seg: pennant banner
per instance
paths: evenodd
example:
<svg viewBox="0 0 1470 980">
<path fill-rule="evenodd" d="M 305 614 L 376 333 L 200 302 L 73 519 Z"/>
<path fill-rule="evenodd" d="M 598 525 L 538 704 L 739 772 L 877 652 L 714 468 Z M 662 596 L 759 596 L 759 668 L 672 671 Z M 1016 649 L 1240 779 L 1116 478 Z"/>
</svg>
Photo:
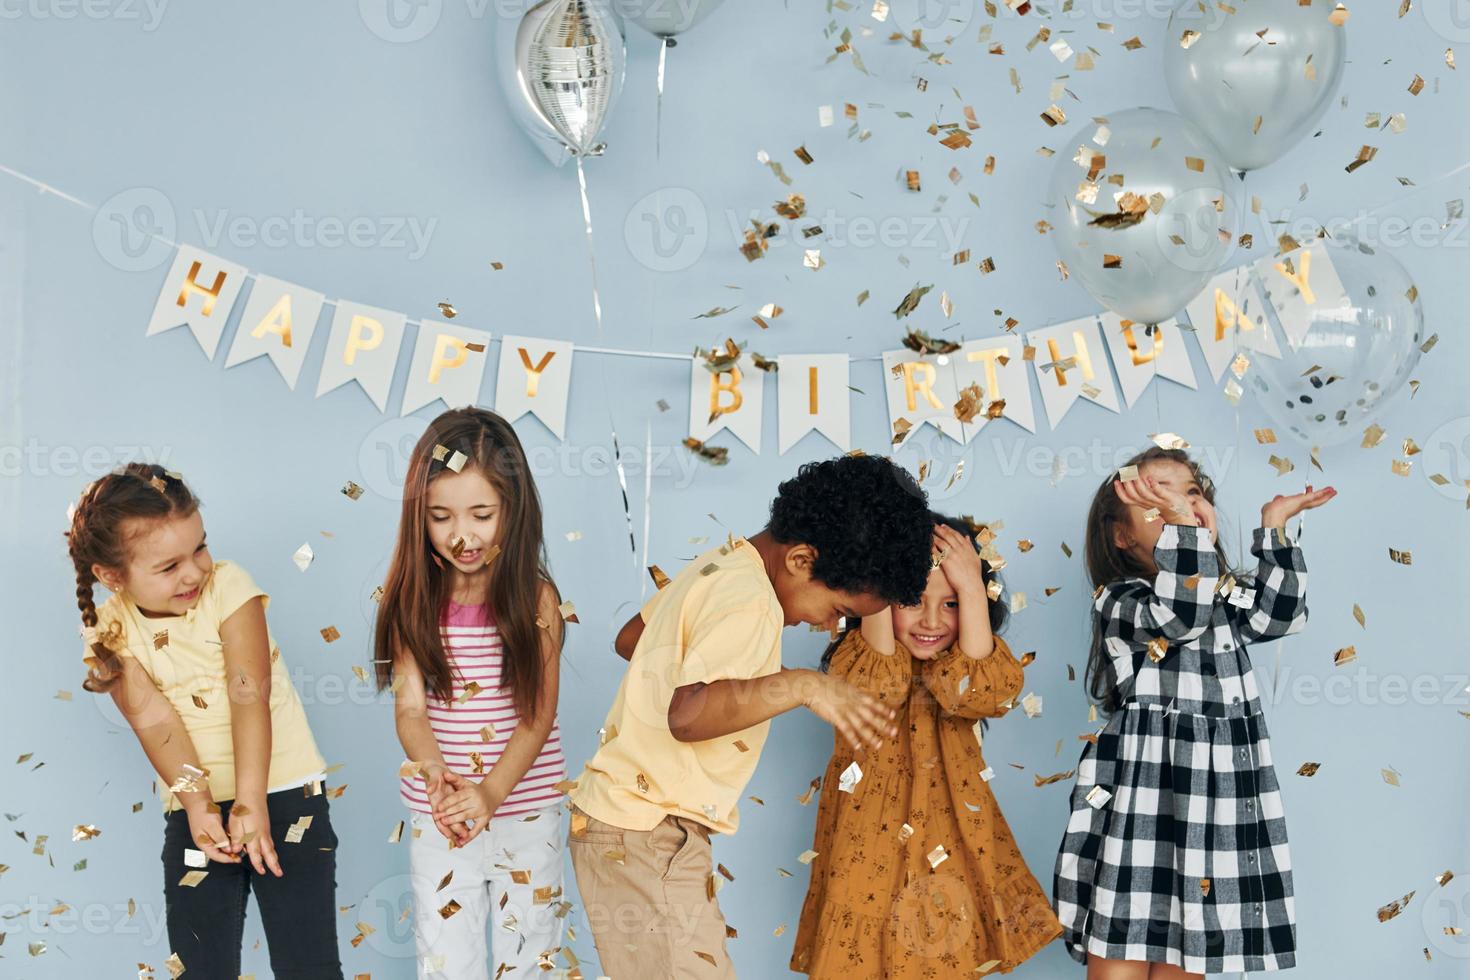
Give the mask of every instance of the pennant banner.
<svg viewBox="0 0 1470 980">
<path fill-rule="evenodd" d="M 215 257 L 188 246 L 180 246 L 156 303 L 145 336 L 151 336 L 186 324 L 208 359 L 213 360 L 224 328 L 247 276 L 245 267 Z"/>
<path fill-rule="evenodd" d="M 844 354 L 797 354 L 778 357 L 778 433 L 779 453 L 784 454 L 810 431 L 818 431 L 844 453 L 850 449 L 849 357 Z"/>
<path fill-rule="evenodd" d="M 982 391 L 981 409 L 965 427 L 967 443 L 988 424 L 992 412 L 1030 432 L 1035 432 L 1035 418 L 1029 374 L 1024 356 L 1024 346 L 1020 338 L 1008 335 L 965 342 L 953 356 L 957 388 L 963 390 L 976 383 Z"/>
<path fill-rule="evenodd" d="M 1117 413 L 1120 409 L 1095 317 L 1090 316 L 1028 332 L 1027 343 L 1036 348 L 1035 364 L 1043 402 L 1049 423 L 1054 429 L 1080 396 Z"/>
<path fill-rule="evenodd" d="M 228 368 L 264 355 L 272 361 L 290 388 L 294 389 L 325 299 L 323 294 L 265 275 L 258 275 L 249 296 L 225 364 Z"/>
<path fill-rule="evenodd" d="M 316 393 L 318 397 L 354 379 L 382 413 L 386 412 L 389 393 L 406 326 L 406 317 L 402 314 L 344 300 L 338 300 L 329 333 L 328 347 Z"/>
<path fill-rule="evenodd" d="M 754 366 L 743 353 L 729 369 L 717 373 L 709 370 L 704 358 L 694 358 L 691 363 L 690 414 L 690 437 L 704 442 L 721 430 L 729 430 L 756 454 L 760 453 L 764 378 L 765 372 Z"/>
<path fill-rule="evenodd" d="M 539 418 L 558 439 L 564 439 L 574 346 L 569 342 L 521 336 L 507 335 L 502 338 L 495 394 L 495 411 L 511 423 L 528 412 Z"/>
<path fill-rule="evenodd" d="M 1316 315 L 1350 301 L 1327 250 L 1321 244 L 1220 273 L 1186 308 L 1189 326 L 1168 319 L 1151 330 L 1106 311 L 1030 331 L 966 341 L 949 354 L 927 355 L 904 349 L 881 352 L 890 445 L 899 445 L 926 423 L 963 445 L 995 419 L 1005 419 L 1034 434 L 1037 428 L 1031 377 L 1034 371 L 1048 422 L 1055 429 L 1080 397 L 1118 414 L 1118 389 L 1130 410 L 1156 378 L 1197 389 L 1198 383 L 1183 336 L 1194 333 L 1216 383 L 1241 349 L 1278 357 L 1282 354 L 1255 288 L 1265 283 L 1272 309 L 1293 346 L 1302 343 Z M 345 300 L 330 301 L 314 290 L 247 269 L 189 246 L 180 246 L 153 308 L 147 336 L 187 325 L 207 357 L 213 359 L 246 279 L 256 280 L 240 315 L 225 367 L 266 355 L 294 390 L 324 305 L 335 306 L 316 396 L 354 381 L 384 413 L 410 321 L 404 314 Z M 784 454 L 814 430 L 843 452 L 851 450 L 851 357 L 845 353 L 783 354 L 778 359 L 778 451 Z M 492 337 L 489 332 L 443 322 L 417 321 L 400 415 L 408 415 L 438 401 L 453 409 L 478 403 Z M 565 439 L 575 345 L 567 341 L 507 334 L 501 341 L 494 400 L 496 411 L 512 422 L 530 413 L 558 439 Z M 726 429 L 757 455 L 761 451 L 765 373 L 744 353 L 725 370 L 711 373 L 704 358 L 690 357 L 690 436 L 703 442 Z M 671 357 L 657 352 L 598 350 L 602 353 Z"/>
<path fill-rule="evenodd" d="M 405 416 L 437 399 L 442 401 L 447 408 L 467 407 L 476 403 L 484 373 L 488 346 L 492 337 L 489 333 L 465 327 L 436 322 L 420 322 L 400 415 Z"/>
<path fill-rule="evenodd" d="M 1122 319 L 1111 310 L 1101 313 L 1101 327 L 1127 408 L 1131 408 L 1154 378 L 1166 379 L 1196 390 L 1197 382 L 1178 323 L 1171 318 L 1151 328 Z"/>
</svg>

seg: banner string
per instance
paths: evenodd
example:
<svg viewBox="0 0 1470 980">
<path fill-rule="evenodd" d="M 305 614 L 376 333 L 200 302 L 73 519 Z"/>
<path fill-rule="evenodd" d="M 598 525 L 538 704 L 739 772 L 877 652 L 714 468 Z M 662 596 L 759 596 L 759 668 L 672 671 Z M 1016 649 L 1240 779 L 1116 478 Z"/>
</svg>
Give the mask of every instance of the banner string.
<svg viewBox="0 0 1470 980">
<path fill-rule="evenodd" d="M 0 172 L 34 188 L 43 195 L 50 195 L 79 208 L 95 213 L 101 208 L 8 165 L 0 164 Z M 1352 227 L 1374 214 L 1412 198 L 1438 184 L 1470 169 L 1469 160 L 1404 194 L 1364 211 L 1356 218 L 1344 224 L 1348 227 Z M 691 361 L 698 355 L 694 354 L 577 345 L 573 344 L 574 351 L 612 356 Z M 177 250 L 181 247 L 179 242 L 159 234 L 143 231 L 143 235 Z M 585 179 L 579 176 L 582 190 L 584 221 L 590 229 L 590 210 L 586 196 Z M 594 311 L 598 319 L 599 337 L 601 329 L 601 315 L 600 300 L 596 293 L 596 271 L 594 262 L 593 266 L 594 288 Z M 444 326 L 443 322 L 407 317 L 405 323 L 417 326 Z M 882 353 L 866 355 L 848 355 L 851 362 L 882 361 Z M 326 296 L 323 301 L 323 306 L 335 308 L 338 301 Z M 254 282 L 257 278 L 257 273 L 247 269 L 244 279 Z M 498 343 L 500 338 L 492 336 L 492 343 Z"/>
</svg>

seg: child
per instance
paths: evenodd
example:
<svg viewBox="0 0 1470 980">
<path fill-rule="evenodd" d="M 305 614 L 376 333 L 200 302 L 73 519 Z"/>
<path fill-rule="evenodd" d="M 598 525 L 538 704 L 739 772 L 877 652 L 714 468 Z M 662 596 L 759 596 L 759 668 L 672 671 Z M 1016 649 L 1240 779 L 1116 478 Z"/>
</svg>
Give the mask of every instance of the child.
<svg viewBox="0 0 1470 980">
<path fill-rule="evenodd" d="M 380 603 L 374 639 L 379 687 L 394 689 L 397 733 L 409 761 L 400 794 L 413 814 L 410 852 L 420 977 L 453 980 L 535 976 L 561 948 L 562 859 L 558 783 L 566 778 L 556 714 L 563 630 L 559 596 L 545 565 L 540 500 L 521 445 L 510 423 L 487 410 L 468 408 L 446 412 L 431 422 L 409 461 L 397 544 Z M 494 914 L 496 968 L 487 968 L 486 923 Z"/>
<path fill-rule="evenodd" d="M 923 492 L 903 470 L 881 457 L 850 455 L 802 466 L 796 477 L 781 484 L 766 527 L 750 538 L 734 538 L 698 557 L 662 588 L 620 632 L 616 648 L 630 663 L 602 730 L 601 743 L 570 795 L 574 805 L 569 841 L 578 884 L 604 973 L 616 980 L 728 980 L 736 975 L 725 947 L 726 925 L 711 891 L 711 833 L 734 833 L 739 822 L 736 806 L 764 746 L 771 718 L 803 706 L 832 724 L 854 746 L 871 746 L 897 734 L 891 711 L 832 675 L 780 667 L 781 628 L 803 622 L 831 630 L 844 617 L 871 615 L 890 602 L 917 602 L 927 580 L 932 529 Z"/>
<path fill-rule="evenodd" d="M 826 669 L 897 710 L 900 736 L 872 752 L 856 754 L 838 742 L 822 784 L 809 889 L 797 933 L 790 969 L 823 980 L 863 977 L 909 980 L 1010 972 L 1062 932 L 1043 890 L 1028 870 L 988 784 L 989 772 L 981 754 L 979 719 L 1004 716 L 1022 689 L 1023 667 L 995 632 L 1005 623 L 1005 606 L 989 601 L 1001 592 L 966 523 L 936 515 L 935 558 L 920 604 L 884 608 L 834 642 L 823 659 Z"/>
<path fill-rule="evenodd" d="M 1067 827 L 1055 868 L 1054 897 L 1070 955 L 1088 965 L 1089 980 L 1133 980 L 1288 968 L 1295 964 L 1295 910 L 1286 828 L 1265 720 L 1246 644 L 1297 633 L 1307 620 L 1302 552 L 1285 537 L 1286 521 L 1333 498 L 1332 488 L 1273 498 L 1263 508 L 1252 550 L 1260 562 L 1252 580 L 1235 583 L 1216 538 L 1213 486 L 1184 451 L 1150 448 L 1124 466 L 1124 478 L 1104 482 L 1091 505 L 1086 532 L 1086 565 L 1095 587 L 1092 647 L 1087 671 L 1090 694 L 1110 717 L 1082 752 Z"/>
<path fill-rule="evenodd" d="M 326 768 L 265 617 L 268 597 L 239 565 L 210 556 L 197 500 L 179 476 L 153 464 L 133 463 L 90 484 L 74 510 L 68 538 L 82 617 L 88 691 L 110 693 L 155 768 L 166 818 L 163 853 L 167 926 L 171 950 L 191 977 L 238 977 L 247 895 L 255 892 L 275 977 L 301 980 L 342 977 L 336 940 L 335 853 L 337 845 L 323 782 Z M 112 594 L 100 608 L 94 605 L 93 588 L 100 581 Z"/>
</svg>

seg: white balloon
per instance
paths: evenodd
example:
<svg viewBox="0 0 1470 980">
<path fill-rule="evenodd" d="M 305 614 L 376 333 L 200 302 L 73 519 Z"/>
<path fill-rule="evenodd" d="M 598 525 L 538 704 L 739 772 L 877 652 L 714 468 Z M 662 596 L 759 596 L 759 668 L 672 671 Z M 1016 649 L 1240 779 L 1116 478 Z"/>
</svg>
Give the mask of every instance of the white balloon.
<svg viewBox="0 0 1470 980">
<path fill-rule="evenodd" d="M 1346 295 L 1345 301 L 1332 307 L 1323 301 L 1312 307 L 1310 325 L 1295 344 L 1289 338 L 1280 358 L 1253 356 L 1246 378 L 1267 414 L 1305 445 L 1324 446 L 1360 437 L 1398 391 L 1406 385 L 1419 360 L 1424 339 L 1424 313 L 1414 284 L 1406 269 L 1384 250 L 1370 248 L 1351 236 L 1340 234 L 1322 240 Z M 1278 279 L 1266 277 L 1269 288 L 1290 289 Z"/>
<path fill-rule="evenodd" d="M 1239 215 L 1234 183 L 1207 137 L 1184 118 L 1160 109 L 1138 108 L 1114 113 L 1090 125 L 1060 147 L 1048 191 L 1054 243 L 1071 276 L 1077 278 L 1097 301 L 1123 318 L 1147 325 L 1162 322 L 1178 312 L 1201 291 L 1234 248 Z"/>
<path fill-rule="evenodd" d="M 1303 6 L 1298 0 L 1243 0 L 1226 11 L 1226 5 L 1182 0 L 1171 15 L 1164 45 L 1164 72 L 1170 94 L 1180 113 L 1202 128 L 1217 145 L 1224 161 L 1237 170 L 1254 170 L 1273 162 L 1308 134 L 1321 118 L 1334 97 L 1342 76 L 1346 52 L 1346 28 L 1332 23 L 1333 4 L 1324 1 Z"/>
</svg>

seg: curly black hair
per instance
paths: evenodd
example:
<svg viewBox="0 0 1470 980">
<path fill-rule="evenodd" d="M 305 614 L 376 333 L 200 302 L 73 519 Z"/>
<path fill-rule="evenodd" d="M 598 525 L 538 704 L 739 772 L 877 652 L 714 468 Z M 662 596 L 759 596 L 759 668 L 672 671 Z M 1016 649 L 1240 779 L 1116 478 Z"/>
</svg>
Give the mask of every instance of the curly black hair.
<svg viewBox="0 0 1470 980">
<path fill-rule="evenodd" d="M 944 524 L 966 536 L 974 547 L 979 548 L 977 537 L 983 526 L 966 517 L 953 517 L 936 512 L 929 514 L 931 525 Z M 827 672 L 835 653 L 850 632 L 860 627 L 861 621 L 857 619 L 848 619 L 845 628 L 836 634 L 825 650 L 820 661 L 820 671 Z M 1009 619 L 1008 609 L 1003 601 L 993 600 L 988 603 L 988 616 L 993 635 L 1000 636 Z M 1000 576 L 988 560 L 981 558 L 982 579 L 988 590 L 993 583 L 1000 580 Z"/>
<path fill-rule="evenodd" d="M 809 543 L 818 553 L 811 573 L 816 580 L 837 591 L 874 594 L 887 603 L 912 604 L 919 601 L 929 577 L 933 530 L 925 492 L 905 470 L 886 458 L 866 455 L 849 455 L 803 464 L 795 477 L 781 483 L 771 506 L 768 528 L 775 539 L 784 544 Z"/>
</svg>

